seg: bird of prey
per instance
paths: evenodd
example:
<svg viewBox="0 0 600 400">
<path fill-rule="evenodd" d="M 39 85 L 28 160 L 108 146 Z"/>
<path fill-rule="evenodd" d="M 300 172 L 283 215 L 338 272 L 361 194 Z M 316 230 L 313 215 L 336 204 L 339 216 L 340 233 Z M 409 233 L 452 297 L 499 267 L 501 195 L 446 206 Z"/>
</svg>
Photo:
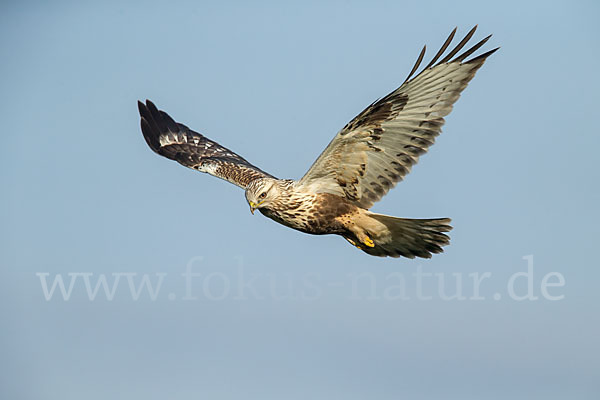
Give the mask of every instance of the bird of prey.
<svg viewBox="0 0 600 400">
<path fill-rule="evenodd" d="M 476 26 L 450 51 L 444 55 L 456 33 L 456 27 L 434 57 L 419 73 L 415 75 L 425 55 L 425 46 L 406 80 L 399 88 L 371 104 L 341 129 L 300 180 L 279 179 L 260 169 L 232 151 L 179 123 L 148 100 L 144 103 L 138 102 L 141 119 L 141 129 L 147 143 L 153 151 L 185 166 L 226 180 L 244 189 L 246 199 L 252 213 L 257 209 L 264 215 L 286 226 L 310 234 L 338 234 L 359 249 L 372 256 L 413 257 L 431 258 L 432 253 L 442 253 L 442 246 L 449 244 L 449 237 L 443 233 L 452 230 L 449 218 L 427 219 L 405 219 L 375 213 L 368 210 L 409 173 L 412 167 L 434 142 L 454 104 L 477 71 L 497 48 L 474 57 L 468 58 L 489 40 L 490 35 L 457 56 L 474 34 Z"/>
</svg>

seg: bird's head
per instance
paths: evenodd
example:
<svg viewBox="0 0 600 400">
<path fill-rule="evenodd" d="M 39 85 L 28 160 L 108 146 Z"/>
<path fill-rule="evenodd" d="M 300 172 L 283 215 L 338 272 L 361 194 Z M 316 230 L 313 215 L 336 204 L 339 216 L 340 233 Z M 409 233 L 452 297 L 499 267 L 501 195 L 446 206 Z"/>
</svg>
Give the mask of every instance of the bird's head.
<svg viewBox="0 0 600 400">
<path fill-rule="evenodd" d="M 251 211 L 252 215 L 256 209 L 268 207 L 274 199 L 275 200 L 279 195 L 280 189 L 276 179 L 270 178 L 261 178 L 253 181 L 246 187 L 245 195 Z"/>
</svg>

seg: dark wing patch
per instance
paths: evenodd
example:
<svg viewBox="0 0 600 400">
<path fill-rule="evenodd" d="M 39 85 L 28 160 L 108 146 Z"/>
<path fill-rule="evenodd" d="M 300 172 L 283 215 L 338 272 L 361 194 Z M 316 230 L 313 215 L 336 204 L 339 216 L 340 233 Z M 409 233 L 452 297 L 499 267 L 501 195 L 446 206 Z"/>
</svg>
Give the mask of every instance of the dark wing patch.
<svg viewBox="0 0 600 400">
<path fill-rule="evenodd" d="M 243 158 L 232 151 L 181 124 L 176 122 L 165 112 L 157 109 L 151 101 L 146 100 L 146 104 L 138 101 L 138 106 L 141 119 L 141 128 L 145 139 L 150 148 L 158 154 L 170 159 L 174 160 L 187 167 L 219 177 L 245 189 L 250 182 L 256 179 L 272 176 L 256 167 Z"/>
<path fill-rule="evenodd" d="M 380 126 L 383 121 L 389 120 L 393 120 L 404 107 L 408 100 L 408 96 L 402 93 L 392 92 L 383 98 L 374 102 L 370 105 L 344 127 L 339 134 L 343 136 L 359 128 L 372 127 L 376 129 Z"/>
<path fill-rule="evenodd" d="M 444 57 L 438 62 L 448 48 L 454 37 L 456 28 L 451 34 L 427 66 L 413 78 L 424 58 L 425 47 L 421 52 L 406 81 L 396 90 L 370 105 L 342 129 L 334 138 L 300 181 L 306 190 L 321 193 L 329 193 L 343 196 L 362 208 L 369 208 L 409 173 L 412 167 L 434 142 L 454 104 L 476 72 L 497 48 L 466 61 L 464 61 L 489 40 L 488 36 L 461 54 L 456 56 L 473 36 L 476 26 Z"/>
</svg>

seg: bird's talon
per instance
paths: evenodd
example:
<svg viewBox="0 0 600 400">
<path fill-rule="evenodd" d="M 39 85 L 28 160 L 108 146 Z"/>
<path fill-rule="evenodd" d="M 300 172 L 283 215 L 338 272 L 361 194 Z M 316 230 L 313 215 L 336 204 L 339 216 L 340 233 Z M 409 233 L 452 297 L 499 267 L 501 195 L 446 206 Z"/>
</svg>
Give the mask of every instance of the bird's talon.
<svg viewBox="0 0 600 400">
<path fill-rule="evenodd" d="M 371 238 L 370 239 L 367 235 L 362 242 L 369 247 L 375 247 L 375 245 Z"/>
</svg>

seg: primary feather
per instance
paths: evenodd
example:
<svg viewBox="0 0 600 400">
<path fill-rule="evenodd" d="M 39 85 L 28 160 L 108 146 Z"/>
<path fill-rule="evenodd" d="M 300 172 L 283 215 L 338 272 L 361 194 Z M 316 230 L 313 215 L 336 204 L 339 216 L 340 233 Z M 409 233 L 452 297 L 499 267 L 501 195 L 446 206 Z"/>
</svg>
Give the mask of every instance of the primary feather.
<svg viewBox="0 0 600 400">
<path fill-rule="evenodd" d="M 471 55 L 487 42 L 490 35 L 458 55 L 474 34 L 476 26 L 451 50 L 444 56 L 456 33 L 455 29 L 429 63 L 414 77 L 425 55 L 424 47 L 406 81 L 397 89 L 369 106 L 340 130 L 306 173 L 299 181 L 278 179 L 256 167 L 237 154 L 174 120 L 148 100 L 144 103 L 138 102 L 142 131 L 146 141 L 152 150 L 187 167 L 219 177 L 244 188 L 247 201 L 253 211 L 258 208 L 266 216 L 289 227 L 311 234 L 337 234 L 368 254 L 376 256 L 407 257 L 431 257 L 432 253 L 439 253 L 450 240 L 445 233 L 452 229 L 448 218 L 432 219 L 402 219 L 373 213 L 367 210 L 409 173 L 412 167 L 434 142 L 453 106 L 476 72 L 497 48 L 470 59 Z"/>
<path fill-rule="evenodd" d="M 145 140 L 152 150 L 161 155 L 176 161 L 185 166 L 221 178 L 245 189 L 249 183 L 256 179 L 272 176 L 259 169 L 234 152 L 228 149 L 181 124 L 176 122 L 165 112 L 157 109 L 151 101 L 147 100 L 145 104 L 138 101 L 138 107 L 141 118 L 141 127 Z"/>
<path fill-rule="evenodd" d="M 424 48 L 407 81 L 396 90 L 367 107 L 338 133 L 299 182 L 308 190 L 343 196 L 363 208 L 369 208 L 409 173 L 412 167 L 434 142 L 454 104 L 487 57 L 497 49 L 468 61 L 463 60 L 488 41 L 489 36 L 476 44 L 465 53 L 448 61 L 463 47 L 474 32 L 475 27 L 441 62 L 434 64 L 447 48 L 456 30 L 451 35 L 431 62 L 415 78 L 409 78 L 418 68 L 424 54 Z"/>
</svg>

